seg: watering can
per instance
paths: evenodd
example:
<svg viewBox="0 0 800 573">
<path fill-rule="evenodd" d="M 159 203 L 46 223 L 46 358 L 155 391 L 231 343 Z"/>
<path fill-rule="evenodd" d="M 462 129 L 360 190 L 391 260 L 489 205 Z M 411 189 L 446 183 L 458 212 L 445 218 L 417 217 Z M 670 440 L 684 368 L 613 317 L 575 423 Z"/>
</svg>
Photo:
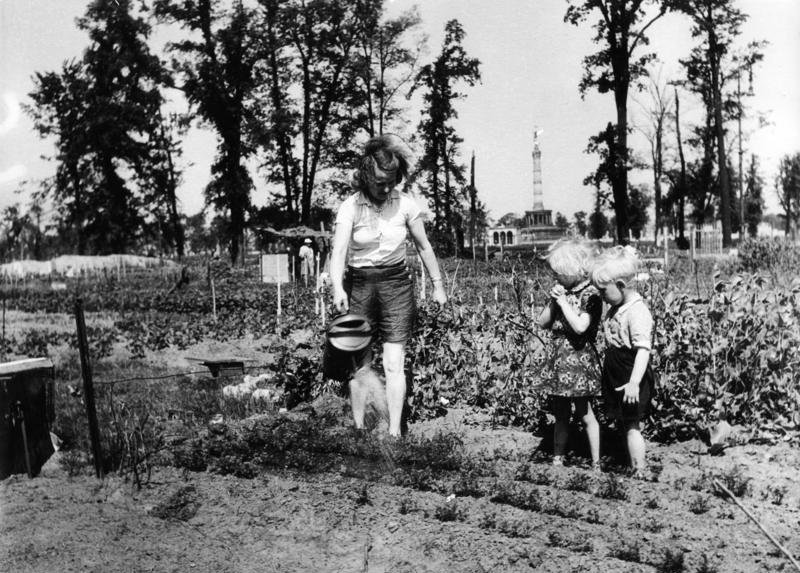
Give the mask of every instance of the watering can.
<svg viewBox="0 0 800 573">
<path fill-rule="evenodd" d="M 373 328 L 367 318 L 362 315 L 353 313 L 346 313 L 333 318 L 327 326 L 323 356 L 323 373 L 326 378 L 347 382 L 352 378 L 355 372 L 369 358 L 370 346 L 373 339 Z"/>
</svg>

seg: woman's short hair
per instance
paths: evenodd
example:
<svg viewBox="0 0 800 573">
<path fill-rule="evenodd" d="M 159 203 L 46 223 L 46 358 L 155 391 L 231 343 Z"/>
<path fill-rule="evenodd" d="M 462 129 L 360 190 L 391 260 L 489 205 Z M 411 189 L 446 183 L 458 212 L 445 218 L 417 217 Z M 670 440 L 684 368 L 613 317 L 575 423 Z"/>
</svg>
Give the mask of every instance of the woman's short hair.
<svg viewBox="0 0 800 573">
<path fill-rule="evenodd" d="M 408 146 L 400 137 L 393 134 L 384 134 L 370 139 L 366 142 L 360 161 L 352 179 L 351 184 L 354 189 L 360 191 L 366 191 L 369 182 L 373 182 L 379 177 L 393 177 L 396 184 L 408 178 L 413 166 L 414 159 L 413 154 Z"/>
<path fill-rule="evenodd" d="M 552 271 L 560 275 L 569 276 L 578 279 L 583 279 L 587 278 L 592 267 L 594 259 L 598 253 L 598 249 L 593 242 L 583 239 L 561 239 L 549 247 L 545 259 Z"/>
<path fill-rule="evenodd" d="M 638 251 L 633 247 L 628 245 L 624 246 L 618 245 L 605 250 L 598 258 L 591 272 L 592 281 L 596 284 L 603 285 L 612 283 L 618 280 L 629 281 L 633 280 L 636 276 L 641 264 L 641 260 Z"/>
</svg>

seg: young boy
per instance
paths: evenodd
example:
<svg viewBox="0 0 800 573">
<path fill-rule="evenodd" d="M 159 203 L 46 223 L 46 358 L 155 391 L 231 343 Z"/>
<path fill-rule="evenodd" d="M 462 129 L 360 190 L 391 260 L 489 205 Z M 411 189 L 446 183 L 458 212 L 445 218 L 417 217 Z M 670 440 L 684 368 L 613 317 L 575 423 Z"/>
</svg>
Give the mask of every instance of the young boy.
<svg viewBox="0 0 800 573">
<path fill-rule="evenodd" d="M 636 250 L 628 246 L 616 246 L 604 252 L 598 259 L 592 270 L 592 281 L 605 300 L 611 307 L 604 321 L 606 348 L 602 372 L 601 384 L 605 404 L 609 416 L 617 420 L 626 434 L 627 447 L 634 475 L 638 477 L 644 477 L 645 465 L 645 443 L 640 430 L 640 422 L 648 413 L 654 388 L 653 374 L 649 364 L 653 323 L 652 316 L 642 297 L 636 292 L 634 280 L 640 263 Z"/>
</svg>

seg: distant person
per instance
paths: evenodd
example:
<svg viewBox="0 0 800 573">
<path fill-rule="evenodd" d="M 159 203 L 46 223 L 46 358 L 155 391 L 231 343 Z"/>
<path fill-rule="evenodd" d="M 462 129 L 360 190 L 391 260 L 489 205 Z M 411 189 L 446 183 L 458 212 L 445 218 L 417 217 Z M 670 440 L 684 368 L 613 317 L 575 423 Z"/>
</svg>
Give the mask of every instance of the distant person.
<svg viewBox="0 0 800 573">
<path fill-rule="evenodd" d="M 308 285 L 308 277 L 314 275 L 314 260 L 315 254 L 312 245 L 312 241 L 310 238 L 306 238 L 299 250 L 300 266 L 301 275 L 306 286 Z"/>
<path fill-rule="evenodd" d="M 600 471 L 600 435 L 599 426 L 590 403 L 600 395 L 600 362 L 595 344 L 602 317 L 602 299 L 599 292 L 590 282 L 590 269 L 598 250 L 589 240 L 559 240 L 551 246 L 545 258 L 557 282 L 550 290 L 550 299 L 538 319 L 539 326 L 552 331 L 552 346 L 545 375 L 549 389 L 551 410 L 555 418 L 552 465 L 563 465 L 572 415 L 581 420 L 587 435 L 592 466 L 595 471 Z"/>
<path fill-rule="evenodd" d="M 398 136 L 383 135 L 371 139 L 366 143 L 352 181 L 354 193 L 342 203 L 337 214 L 332 249 L 330 271 L 334 306 L 340 312 L 348 311 L 366 316 L 378 333 L 383 342 L 382 362 L 385 373 L 390 435 L 401 435 L 401 420 L 406 394 L 404 367 L 406 345 L 412 334 L 415 315 L 414 289 L 406 259 L 406 238 L 410 234 L 433 283 L 433 299 L 442 306 L 447 299 L 439 266 L 425 232 L 420 209 L 412 198 L 395 188 L 407 177 L 412 165 L 412 152 Z M 357 376 L 350 383 L 351 404 L 356 428 L 363 428 L 368 389 L 360 381 L 362 377 Z M 361 365 L 367 366 L 372 360 L 369 355 Z"/>
<path fill-rule="evenodd" d="M 611 308 L 605 317 L 604 326 L 606 347 L 602 370 L 602 392 L 608 416 L 617 421 L 624 434 L 634 477 L 645 477 L 645 443 L 640 426 L 641 422 L 648 414 L 654 389 L 654 377 L 649 361 L 652 344 L 653 319 L 647 305 L 635 287 L 635 277 L 641 262 L 635 248 L 628 246 L 615 246 L 604 252 L 592 270 L 592 281 Z"/>
</svg>

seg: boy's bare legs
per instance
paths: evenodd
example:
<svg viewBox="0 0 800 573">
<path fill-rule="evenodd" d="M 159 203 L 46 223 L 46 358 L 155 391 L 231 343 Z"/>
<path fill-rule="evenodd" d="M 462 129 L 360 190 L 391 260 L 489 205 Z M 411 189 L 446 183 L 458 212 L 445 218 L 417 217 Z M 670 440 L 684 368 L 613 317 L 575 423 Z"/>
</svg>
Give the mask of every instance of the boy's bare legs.
<svg viewBox="0 0 800 573">
<path fill-rule="evenodd" d="M 640 430 L 638 422 L 626 423 L 626 438 L 628 451 L 632 467 L 635 472 L 640 472 L 645 470 L 645 442 Z"/>
<path fill-rule="evenodd" d="M 383 363 L 386 380 L 386 393 L 389 417 L 389 435 L 396 436 L 401 436 L 401 418 L 406 395 L 406 383 L 404 369 L 405 343 L 398 343 L 384 342 L 383 347 Z"/>
<path fill-rule="evenodd" d="M 599 463 L 600 455 L 600 430 L 599 425 L 591 407 L 590 400 L 586 399 L 586 412 L 582 417 L 582 421 L 587 435 L 592 463 L 595 464 Z"/>
</svg>

